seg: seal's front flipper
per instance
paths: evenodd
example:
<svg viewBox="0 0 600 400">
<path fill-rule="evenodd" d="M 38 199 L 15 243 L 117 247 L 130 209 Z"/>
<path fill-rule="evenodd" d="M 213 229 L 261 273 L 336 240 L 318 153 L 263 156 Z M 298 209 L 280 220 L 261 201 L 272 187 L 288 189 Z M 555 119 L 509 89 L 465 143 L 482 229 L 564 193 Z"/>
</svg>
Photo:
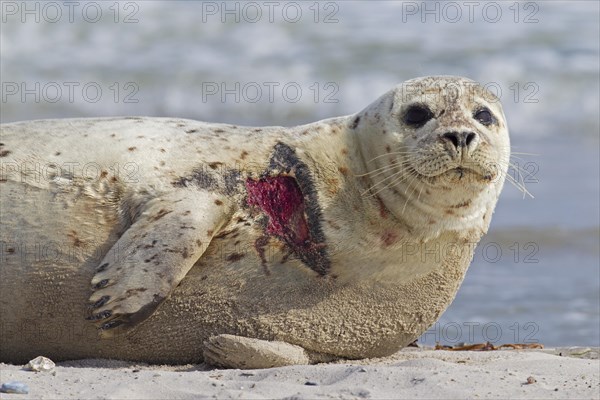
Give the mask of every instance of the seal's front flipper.
<svg viewBox="0 0 600 400">
<path fill-rule="evenodd" d="M 209 364 L 221 367 L 243 369 L 254 369 L 267 368 L 291 365 L 305 365 L 310 363 L 309 357 L 306 351 L 302 347 L 284 342 L 278 341 L 269 341 L 233 335 L 221 334 L 209 338 L 204 344 L 204 361 Z"/>
<path fill-rule="evenodd" d="M 231 207 L 221 198 L 214 194 L 204 192 L 200 195 L 190 193 L 176 194 L 170 196 L 151 200 L 145 207 L 140 217 L 126 230 L 100 263 L 91 283 L 94 291 L 90 298 L 91 315 L 87 319 L 97 322 L 103 337 L 109 337 L 133 327 L 150 316 L 154 311 L 171 293 L 206 249 L 210 241 L 227 220 Z"/>
</svg>

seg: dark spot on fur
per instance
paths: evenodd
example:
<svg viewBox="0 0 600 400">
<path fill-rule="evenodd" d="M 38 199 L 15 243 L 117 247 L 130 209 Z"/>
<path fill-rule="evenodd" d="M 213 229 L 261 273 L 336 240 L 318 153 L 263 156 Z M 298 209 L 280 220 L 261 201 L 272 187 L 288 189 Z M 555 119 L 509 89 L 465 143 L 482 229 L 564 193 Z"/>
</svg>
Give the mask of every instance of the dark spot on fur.
<svg viewBox="0 0 600 400">
<path fill-rule="evenodd" d="M 461 203 L 451 206 L 453 208 L 462 208 L 467 207 L 471 204 L 471 200 L 469 199 L 467 199 L 467 200 Z"/>
<path fill-rule="evenodd" d="M 327 221 L 330 226 L 334 229 L 336 230 L 340 230 L 339 224 L 338 226 L 334 221 L 329 220 Z"/>
<path fill-rule="evenodd" d="M 4 157 L 8 156 L 11 152 L 12 151 L 7 150 L 4 150 L 0 151 L 0 157 Z"/>
<path fill-rule="evenodd" d="M 255 240 L 254 246 L 261 260 L 261 264 L 266 275 L 270 275 L 270 271 L 268 269 L 267 262 L 265 254 L 265 247 L 269 242 L 269 236 L 264 235 Z"/>
<path fill-rule="evenodd" d="M 253 132 L 262 132 L 262 129 L 258 128 L 253 130 L 255 131 Z"/>
<path fill-rule="evenodd" d="M 55 151 L 55 156 L 59 156 L 62 154 L 60 153 L 62 152 L 58 151 L 56 153 Z"/>
<path fill-rule="evenodd" d="M 144 245 L 145 250 L 146 249 L 150 248 L 154 248 L 157 242 L 157 240 L 153 240 L 151 244 Z"/>
<path fill-rule="evenodd" d="M 244 150 L 240 155 L 240 157 L 243 161 L 249 153 L 248 152 Z"/>
<path fill-rule="evenodd" d="M 224 164 L 221 162 L 212 162 L 208 164 L 210 168 L 214 170 L 218 168 L 220 168 L 218 167 Z"/>
<path fill-rule="evenodd" d="M 213 230 L 207 230 L 207 236 L 212 236 L 214 232 Z"/>
<path fill-rule="evenodd" d="M 352 129 L 356 129 L 360 122 L 360 116 L 357 116 L 353 121 L 351 127 Z"/>
<path fill-rule="evenodd" d="M 189 258 L 189 255 L 187 247 L 184 247 L 182 253 L 182 257 L 185 259 Z"/>
<path fill-rule="evenodd" d="M 126 296 L 129 296 L 138 293 L 142 293 L 148 290 L 147 288 L 136 288 L 134 289 L 128 289 L 125 293 Z"/>
<path fill-rule="evenodd" d="M 389 144 L 385 146 L 385 148 L 386 152 L 390 153 L 391 151 L 391 147 Z"/>
<path fill-rule="evenodd" d="M 180 187 L 188 187 L 191 185 L 195 185 L 201 189 L 207 189 L 212 190 L 216 189 L 218 185 L 217 181 L 214 176 L 213 176 L 202 168 L 198 168 L 193 171 L 191 177 L 183 177 L 176 181 L 172 183 L 173 186 Z"/>
<path fill-rule="evenodd" d="M 448 215 L 455 215 L 455 212 L 452 210 L 448 209 L 444 212 Z"/>
<path fill-rule="evenodd" d="M 170 210 L 160 209 L 157 214 L 150 218 L 149 217 L 149 221 L 153 222 L 158 220 L 162 218 L 166 215 L 172 212 L 172 210 Z"/>
<path fill-rule="evenodd" d="M 117 183 L 118 179 L 116 176 L 112 176 L 114 177 L 111 177 L 111 182 L 115 183 L 116 181 Z"/>
<path fill-rule="evenodd" d="M 386 129 L 382 129 L 382 134 L 386 134 L 387 132 L 387 130 Z"/>
<path fill-rule="evenodd" d="M 235 262 L 240 260 L 240 259 L 244 258 L 245 255 L 241 253 L 232 253 L 226 257 L 226 260 L 230 262 Z"/>
<path fill-rule="evenodd" d="M 224 130 L 219 128 L 220 129 L 214 129 L 213 132 L 218 133 L 222 133 L 226 132 Z"/>
<path fill-rule="evenodd" d="M 308 135 L 309 133 L 309 131 L 308 130 L 305 130 L 300 134 L 304 136 L 304 135 Z"/>
<path fill-rule="evenodd" d="M 147 259 L 144 260 L 145 263 L 150 263 L 150 262 L 158 257 L 158 253 L 156 254 L 155 254 L 151 257 Z M 150 246 L 153 247 L 155 246 Z"/>
<path fill-rule="evenodd" d="M 71 241 L 74 247 L 81 247 L 84 243 L 83 241 L 79 239 L 76 231 L 72 230 L 66 235 L 71 239 Z"/>
<path fill-rule="evenodd" d="M 220 239 L 225 238 L 232 234 L 235 234 L 238 230 L 238 228 L 236 228 L 231 230 L 222 232 L 215 236 L 214 238 L 216 239 Z"/>
<path fill-rule="evenodd" d="M 339 168 L 338 166 L 338 170 L 341 174 L 346 175 L 348 174 L 348 168 L 344 166 L 340 166 Z"/>
<path fill-rule="evenodd" d="M 108 174 L 108 172 L 104 170 L 102 170 L 100 176 L 101 178 L 105 178 Z"/>
<path fill-rule="evenodd" d="M 131 147 L 129 147 L 128 150 L 129 151 L 131 152 L 136 150 L 138 148 L 134 146 Z"/>
<path fill-rule="evenodd" d="M 109 263 L 105 263 L 101 264 L 96 270 L 96 273 L 102 272 L 106 270 L 106 269 L 109 265 Z"/>
<path fill-rule="evenodd" d="M 237 193 L 241 190 L 241 186 L 243 182 L 240 171 L 233 169 L 229 169 L 231 170 L 227 170 L 223 176 L 225 185 L 225 194 L 229 196 Z"/>
<path fill-rule="evenodd" d="M 222 201 L 217 199 L 217 200 L 214 201 L 214 205 L 215 204 L 218 206 L 222 206 L 223 204 L 223 202 Z"/>
<path fill-rule="evenodd" d="M 188 129 L 190 130 L 186 130 L 185 133 L 189 134 L 198 132 L 198 129 Z"/>
<path fill-rule="evenodd" d="M 202 246 L 202 242 L 198 239 L 196 240 L 196 244 L 199 248 L 200 247 Z"/>
<path fill-rule="evenodd" d="M 392 96 L 389 109 L 390 113 L 391 112 L 394 106 L 394 99 Z"/>
<path fill-rule="evenodd" d="M 117 135 L 113 133 L 113 134 L 110 135 L 110 137 L 114 137 Z"/>
<path fill-rule="evenodd" d="M 163 148 L 160 148 L 160 152 L 164 153 L 167 151 Z"/>
</svg>

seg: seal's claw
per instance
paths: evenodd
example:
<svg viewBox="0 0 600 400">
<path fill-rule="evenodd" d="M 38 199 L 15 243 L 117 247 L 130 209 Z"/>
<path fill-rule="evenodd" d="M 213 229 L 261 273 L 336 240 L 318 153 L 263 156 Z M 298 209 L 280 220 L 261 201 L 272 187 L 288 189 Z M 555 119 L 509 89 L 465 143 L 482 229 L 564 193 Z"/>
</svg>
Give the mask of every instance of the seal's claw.
<svg viewBox="0 0 600 400">
<path fill-rule="evenodd" d="M 91 281 L 92 293 L 89 298 L 91 312 L 88 319 L 97 323 L 103 337 L 112 336 L 116 327 L 120 333 L 129 330 L 149 317 L 168 297 L 201 255 L 206 247 L 198 244 L 209 242 L 214 232 L 218 232 L 230 209 L 226 204 L 226 199 L 218 199 L 218 195 L 199 192 L 196 194 L 184 191 L 148 201 L 139 218 L 126 230 L 99 264 Z M 178 235 L 169 236 L 161 235 L 163 231 L 178 232 Z M 206 231 L 211 233 L 209 237 L 204 236 Z M 121 256 L 115 260 L 115 253 Z M 195 229 L 186 229 L 191 225 Z"/>
</svg>

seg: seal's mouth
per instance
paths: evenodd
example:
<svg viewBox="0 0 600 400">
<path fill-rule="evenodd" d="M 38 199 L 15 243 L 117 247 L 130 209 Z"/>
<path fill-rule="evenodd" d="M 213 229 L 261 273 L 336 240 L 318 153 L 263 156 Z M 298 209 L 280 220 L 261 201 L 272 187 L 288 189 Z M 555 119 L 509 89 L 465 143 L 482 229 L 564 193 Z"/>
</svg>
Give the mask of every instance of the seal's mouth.
<svg viewBox="0 0 600 400">
<path fill-rule="evenodd" d="M 492 171 L 488 171 L 480 166 L 470 165 L 468 166 L 461 166 L 450 168 L 443 172 L 437 175 L 438 176 L 446 175 L 451 179 L 460 181 L 473 180 L 479 183 L 484 182 L 491 182 L 495 175 Z"/>
</svg>

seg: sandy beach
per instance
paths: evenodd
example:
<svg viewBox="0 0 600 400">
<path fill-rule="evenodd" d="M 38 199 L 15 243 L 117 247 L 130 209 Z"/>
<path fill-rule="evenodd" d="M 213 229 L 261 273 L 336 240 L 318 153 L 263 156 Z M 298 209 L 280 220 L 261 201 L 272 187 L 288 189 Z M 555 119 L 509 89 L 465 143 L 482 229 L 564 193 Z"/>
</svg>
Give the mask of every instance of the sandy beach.
<svg viewBox="0 0 600 400">
<path fill-rule="evenodd" d="M 0 364 L 1 382 L 18 381 L 29 386 L 29 394 L 0 394 L 1 399 L 194 399 L 202 398 L 229 399 L 302 399 L 329 398 L 352 399 L 448 398 L 581 399 L 600 399 L 600 364 L 598 348 L 571 347 L 539 350 L 461 351 L 447 351 L 427 349 L 405 349 L 387 358 L 305 366 L 295 366 L 258 370 L 232 370 L 214 369 L 205 365 L 157 366 L 110 360 L 84 360 L 61 362 L 50 372 L 33 372 L 23 370 L 23 366 Z"/>
</svg>

